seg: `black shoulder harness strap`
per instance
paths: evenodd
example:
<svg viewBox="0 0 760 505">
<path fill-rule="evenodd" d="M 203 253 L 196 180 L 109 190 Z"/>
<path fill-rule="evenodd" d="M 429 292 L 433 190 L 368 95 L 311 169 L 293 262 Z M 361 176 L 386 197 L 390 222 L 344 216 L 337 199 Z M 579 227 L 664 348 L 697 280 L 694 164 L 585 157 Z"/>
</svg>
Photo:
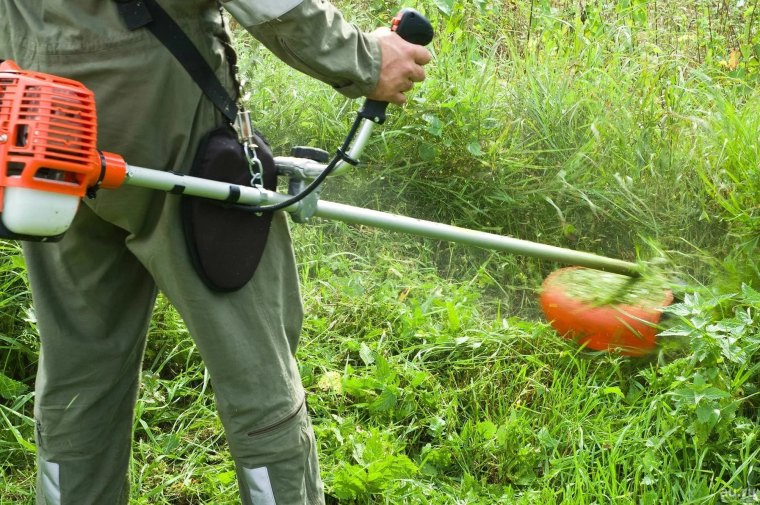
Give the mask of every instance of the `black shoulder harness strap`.
<svg viewBox="0 0 760 505">
<path fill-rule="evenodd" d="M 129 30 L 134 30 L 145 27 L 167 48 L 182 65 L 208 98 L 231 123 L 235 122 L 238 111 L 236 103 L 229 95 L 214 72 L 190 39 L 181 28 L 155 0 L 115 0 L 121 16 Z"/>
</svg>

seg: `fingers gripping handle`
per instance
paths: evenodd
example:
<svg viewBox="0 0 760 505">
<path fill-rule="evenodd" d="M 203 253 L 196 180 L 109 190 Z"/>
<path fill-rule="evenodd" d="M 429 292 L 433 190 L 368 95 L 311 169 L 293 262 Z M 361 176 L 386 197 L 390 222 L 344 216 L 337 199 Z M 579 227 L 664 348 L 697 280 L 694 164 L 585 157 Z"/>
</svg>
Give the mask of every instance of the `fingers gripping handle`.
<svg viewBox="0 0 760 505">
<path fill-rule="evenodd" d="M 411 43 L 424 46 L 430 43 L 434 35 L 434 32 L 430 23 L 424 16 L 415 10 L 410 8 L 405 8 L 393 19 L 391 30 L 395 32 L 405 40 Z M 359 112 L 359 116 L 381 125 L 385 120 L 385 115 L 388 103 L 371 99 L 367 99 Z"/>
</svg>

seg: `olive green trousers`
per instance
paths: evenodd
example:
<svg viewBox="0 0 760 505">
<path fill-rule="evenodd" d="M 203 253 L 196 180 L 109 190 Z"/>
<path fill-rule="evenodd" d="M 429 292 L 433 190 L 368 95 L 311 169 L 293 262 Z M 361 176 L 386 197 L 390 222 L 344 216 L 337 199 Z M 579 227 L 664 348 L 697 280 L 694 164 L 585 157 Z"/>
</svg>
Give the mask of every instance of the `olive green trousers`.
<svg viewBox="0 0 760 505">
<path fill-rule="evenodd" d="M 210 293 L 189 268 L 179 227 L 171 225 L 174 219 L 162 219 L 156 228 L 144 236 L 131 235 L 107 223 L 86 207 L 82 208 L 70 233 L 58 244 L 29 243 L 24 246 L 42 343 L 37 381 L 35 410 L 39 463 L 38 504 L 125 504 L 128 495 L 127 476 L 134 408 L 138 390 L 146 332 L 158 288 L 174 303 L 186 322 L 209 371 L 216 400 L 237 469 L 243 503 L 254 505 L 323 503 L 315 445 L 294 358 L 301 320 L 301 309 L 284 215 L 277 215 L 264 256 L 253 281 L 235 294 Z"/>
<path fill-rule="evenodd" d="M 263 258 L 252 281 L 234 293 L 211 292 L 196 275 L 185 245 L 179 213 L 179 196 L 129 186 L 111 191 L 101 190 L 95 198 L 82 204 L 71 228 L 59 243 L 24 243 L 24 248 L 41 342 L 35 409 L 39 465 L 38 504 L 114 505 L 128 502 L 128 475 L 134 407 L 137 398 L 147 330 L 157 294 L 160 290 L 181 314 L 208 369 L 219 412 L 236 466 L 243 504 L 249 505 L 324 504 L 313 433 L 305 407 L 303 390 L 294 357 L 303 318 L 296 267 L 285 215 L 275 215 Z M 94 91 L 99 111 L 99 147 L 123 155 L 129 164 L 165 170 L 188 171 L 202 134 L 221 124 L 221 117 L 175 60 L 146 30 L 131 33 L 114 29 L 88 42 L 88 47 L 42 46 L 19 18 L 11 44 L 0 42 L 0 53 L 25 68 L 77 79 Z M 192 15 L 177 19 L 231 89 L 223 48 L 225 36 L 219 22 Z"/>
</svg>

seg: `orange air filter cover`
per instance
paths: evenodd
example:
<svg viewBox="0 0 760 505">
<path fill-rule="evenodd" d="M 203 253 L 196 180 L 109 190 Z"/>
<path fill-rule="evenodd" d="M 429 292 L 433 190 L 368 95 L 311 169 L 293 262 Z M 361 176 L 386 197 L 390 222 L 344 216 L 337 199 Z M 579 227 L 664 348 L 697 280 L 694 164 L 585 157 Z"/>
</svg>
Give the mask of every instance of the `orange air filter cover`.
<svg viewBox="0 0 760 505">
<path fill-rule="evenodd" d="M 97 182 L 101 169 L 101 157 L 97 150 L 97 124 L 94 94 L 78 82 L 41 73 L 20 70 L 13 62 L 7 61 L 0 65 L 0 190 L 10 187 L 20 187 L 61 194 L 83 197 L 90 182 Z"/>
<path fill-rule="evenodd" d="M 119 187 L 126 177 L 126 163 L 117 155 L 97 151 L 97 121 L 94 94 L 81 83 L 47 74 L 22 70 L 13 61 L 0 62 L 0 236 L 19 239 L 45 240 L 57 238 L 67 230 L 74 217 L 80 201 L 89 188 L 106 187 Z"/>
</svg>

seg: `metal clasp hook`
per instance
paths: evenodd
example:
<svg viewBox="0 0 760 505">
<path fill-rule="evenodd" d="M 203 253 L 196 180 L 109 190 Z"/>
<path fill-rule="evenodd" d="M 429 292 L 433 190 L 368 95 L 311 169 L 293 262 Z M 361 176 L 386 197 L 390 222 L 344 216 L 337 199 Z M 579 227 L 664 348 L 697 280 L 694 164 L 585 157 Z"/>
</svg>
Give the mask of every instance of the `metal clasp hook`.
<svg viewBox="0 0 760 505">
<path fill-rule="evenodd" d="M 251 186 L 259 186 L 263 185 L 263 167 L 262 163 L 258 157 L 256 150 L 259 146 L 254 142 L 255 138 L 249 111 L 243 109 L 238 114 L 235 126 L 239 139 L 243 146 L 245 156 L 249 166 L 249 171 L 251 175 Z"/>
</svg>

